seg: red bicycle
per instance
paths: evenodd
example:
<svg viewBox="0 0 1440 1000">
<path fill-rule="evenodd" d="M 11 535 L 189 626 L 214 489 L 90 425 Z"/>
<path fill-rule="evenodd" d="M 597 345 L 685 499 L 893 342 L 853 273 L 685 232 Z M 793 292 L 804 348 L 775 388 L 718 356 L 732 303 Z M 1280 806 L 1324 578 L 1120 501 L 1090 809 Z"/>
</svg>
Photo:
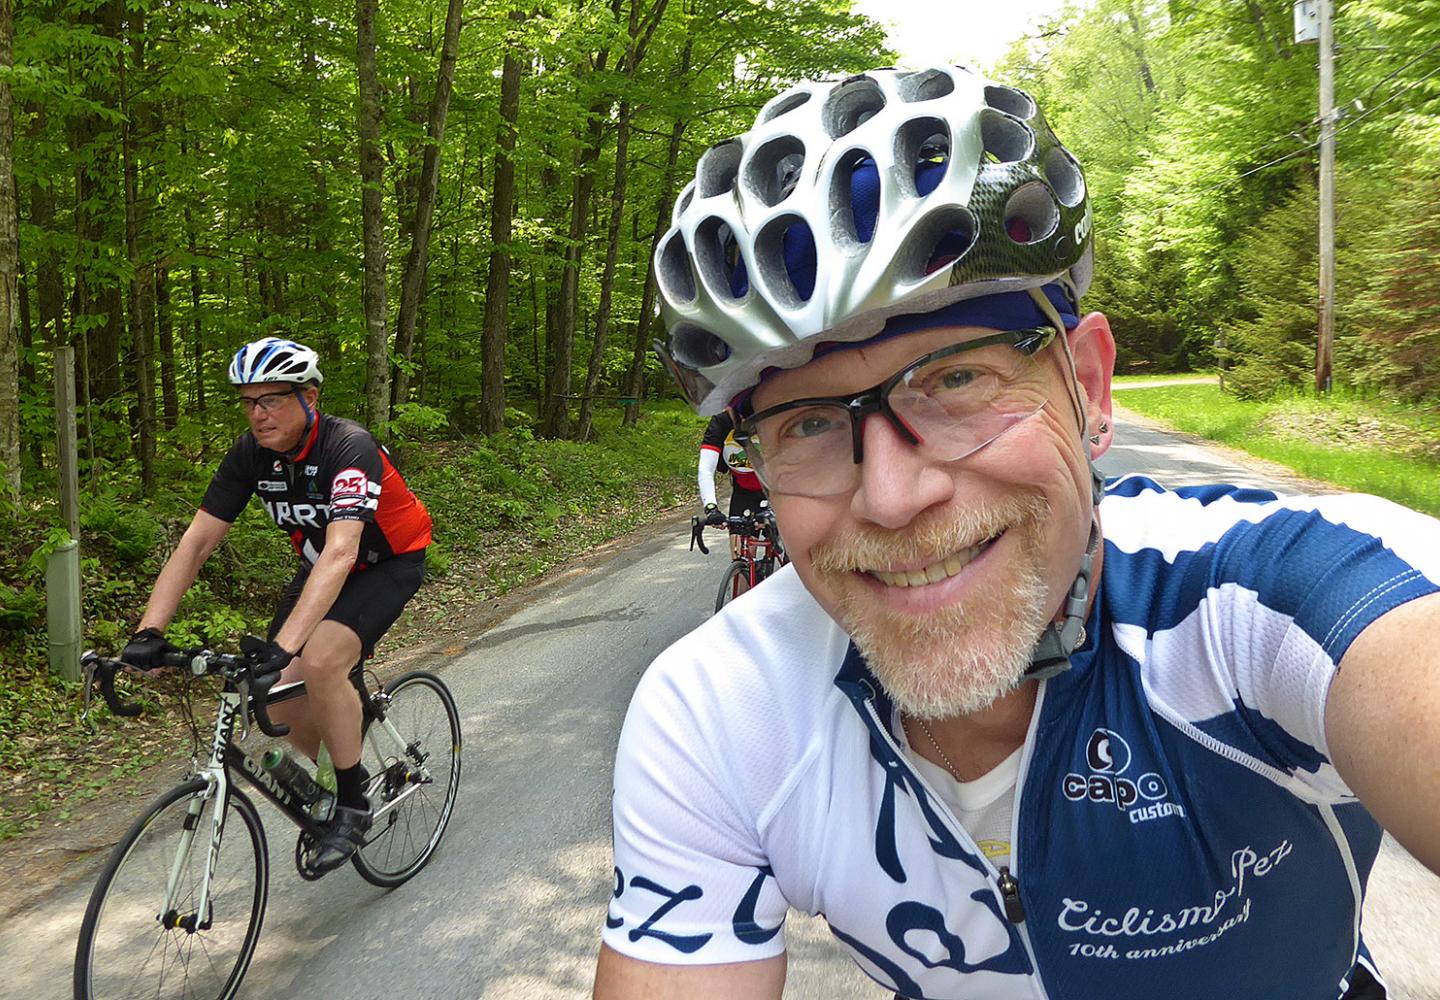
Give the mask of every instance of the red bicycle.
<svg viewBox="0 0 1440 1000">
<path fill-rule="evenodd" d="M 768 504 L 762 502 L 760 510 L 726 518 L 726 525 L 731 535 L 739 539 L 736 557 L 727 567 L 717 593 L 715 608 L 717 613 L 728 602 L 764 580 L 788 561 L 777 529 L 774 515 Z M 692 518 L 692 549 L 698 544 L 702 552 L 709 553 L 701 535 L 705 526 L 703 519 L 697 516 Z"/>
</svg>

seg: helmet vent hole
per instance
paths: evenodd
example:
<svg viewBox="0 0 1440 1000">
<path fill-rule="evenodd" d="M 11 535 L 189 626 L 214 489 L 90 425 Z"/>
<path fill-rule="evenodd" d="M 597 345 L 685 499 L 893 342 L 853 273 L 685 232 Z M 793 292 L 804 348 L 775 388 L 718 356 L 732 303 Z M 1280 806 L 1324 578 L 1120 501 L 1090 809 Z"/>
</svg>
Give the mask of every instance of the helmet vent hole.
<svg viewBox="0 0 1440 1000">
<path fill-rule="evenodd" d="M 1014 243 L 1031 244 L 1048 239 L 1057 229 L 1059 221 L 1059 207 L 1048 187 L 1043 182 L 1033 181 L 1023 185 L 1011 195 L 1006 204 L 1004 214 L 1004 229 Z"/>
<path fill-rule="evenodd" d="M 988 106 L 1023 120 L 1029 120 L 1035 113 L 1036 107 L 1032 98 L 1023 91 L 1010 87 L 995 85 L 987 85 L 984 90 L 985 100 Z"/>
<path fill-rule="evenodd" d="M 695 239 L 696 262 L 702 278 L 710 292 L 718 298 L 738 300 L 746 295 L 749 289 L 749 281 L 744 256 L 730 226 L 722 220 L 713 217 L 704 221 L 696 230 Z"/>
<path fill-rule="evenodd" d="M 966 256 L 976 242 L 977 230 L 974 218 L 968 210 L 957 206 L 948 206 L 928 216 L 915 226 L 909 239 L 897 256 L 897 271 L 911 280 L 918 280 L 954 264 Z"/>
<path fill-rule="evenodd" d="M 1062 148 L 1054 147 L 1046 155 L 1044 161 L 1044 173 L 1061 204 L 1072 208 L 1078 205 L 1085 197 L 1085 185 L 1082 173 L 1073 159 Z"/>
<path fill-rule="evenodd" d="M 782 215 L 768 222 L 757 235 L 755 242 L 756 267 L 766 286 L 781 303 L 792 308 L 798 308 L 810 299 L 814 292 L 817 270 L 817 253 L 814 235 L 804 220 L 796 215 Z"/>
<path fill-rule="evenodd" d="M 730 347 L 724 340 L 704 329 L 690 325 L 680 325 L 670 334 L 670 352 L 675 361 L 679 364 L 692 369 L 702 369 L 722 363 L 731 355 Z"/>
<path fill-rule="evenodd" d="M 843 247 L 847 242 L 851 249 L 870 243 L 873 237 L 880 208 L 880 179 L 874 159 L 864 149 L 854 149 L 840 157 L 834 172 L 831 192 L 830 213 L 838 243 Z"/>
<path fill-rule="evenodd" d="M 737 140 L 731 140 L 712 147 L 703 155 L 697 167 L 696 183 L 699 190 L 699 197 L 707 198 L 733 191 L 743 149 Z"/>
<path fill-rule="evenodd" d="M 886 103 L 885 96 L 876 82 L 861 75 L 835 86 L 828 98 L 822 114 L 822 118 L 825 130 L 832 139 L 838 139 L 852 132 L 884 108 Z"/>
<path fill-rule="evenodd" d="M 908 103 L 912 103 L 933 100 L 949 95 L 954 91 L 954 82 L 948 73 L 937 69 L 922 72 L 907 74 L 898 81 L 898 88 L 902 100 Z"/>
<path fill-rule="evenodd" d="M 755 193 L 766 206 L 773 207 L 789 196 L 799 179 L 805 160 L 803 143 L 796 136 L 784 135 L 768 141 L 756 150 L 744 168 L 746 186 Z"/>
<path fill-rule="evenodd" d="M 1023 161 L 1030 157 L 1034 148 L 1034 135 L 1027 126 L 1009 115 L 988 110 L 981 113 L 981 129 L 985 160 L 994 163 L 1010 163 Z"/>
<path fill-rule="evenodd" d="M 756 125 L 771 121 L 796 109 L 809 102 L 812 95 L 808 90 L 798 90 L 780 95 L 773 99 L 761 113 Z"/>
<path fill-rule="evenodd" d="M 908 189 L 907 193 L 915 197 L 924 197 L 938 187 L 945 174 L 949 162 L 951 141 L 948 125 L 940 119 L 926 117 L 907 122 L 896 132 L 896 164 L 909 165 L 911 169 L 898 175 Z"/>
<path fill-rule="evenodd" d="M 677 304 L 690 304 L 696 299 L 696 288 L 694 276 L 685 248 L 683 238 L 678 230 L 672 230 L 665 238 L 658 255 L 657 279 L 665 296 Z"/>
<path fill-rule="evenodd" d="M 672 224 L 677 224 L 680 218 L 689 207 L 693 200 L 695 189 L 695 181 L 692 179 L 683 190 L 677 202 L 672 217 Z"/>
</svg>

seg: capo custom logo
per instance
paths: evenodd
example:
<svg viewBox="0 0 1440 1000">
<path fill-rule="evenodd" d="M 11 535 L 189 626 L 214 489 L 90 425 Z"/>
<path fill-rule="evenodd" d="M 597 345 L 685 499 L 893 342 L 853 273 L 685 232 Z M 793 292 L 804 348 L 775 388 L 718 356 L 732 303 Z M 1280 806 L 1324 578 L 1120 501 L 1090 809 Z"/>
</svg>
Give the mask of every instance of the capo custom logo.
<svg viewBox="0 0 1440 1000">
<path fill-rule="evenodd" d="M 1168 801 L 1169 791 L 1164 779 L 1156 772 L 1146 772 L 1132 778 L 1126 776 L 1133 762 L 1133 754 L 1127 741 L 1116 732 L 1098 727 L 1087 742 L 1086 753 L 1087 774 L 1072 772 L 1065 775 L 1062 785 L 1065 796 L 1071 801 L 1089 801 L 1093 803 L 1112 804 L 1127 815 L 1133 824 L 1165 816 L 1185 816 L 1184 808 L 1177 803 Z"/>
</svg>

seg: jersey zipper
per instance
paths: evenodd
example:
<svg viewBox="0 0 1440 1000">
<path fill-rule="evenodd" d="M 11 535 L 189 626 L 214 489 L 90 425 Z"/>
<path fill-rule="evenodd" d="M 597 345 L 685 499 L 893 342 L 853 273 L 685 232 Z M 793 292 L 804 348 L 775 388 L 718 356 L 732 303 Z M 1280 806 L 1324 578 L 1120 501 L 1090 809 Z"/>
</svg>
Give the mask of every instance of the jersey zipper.
<svg viewBox="0 0 1440 1000">
<path fill-rule="evenodd" d="M 1019 896 L 1018 861 L 1018 817 L 1024 780 L 1030 761 L 1030 751 L 1047 683 L 1042 680 L 1039 684 L 1036 701 L 1023 747 L 1020 767 L 1016 782 L 1012 820 L 1012 836 L 1011 865 L 997 869 L 978 847 L 969 833 L 954 815 L 949 805 L 913 766 L 879 718 L 874 702 L 874 690 L 868 682 L 861 681 L 865 691 L 865 708 L 883 736 L 888 746 L 908 772 L 928 793 L 937 811 L 961 842 L 971 848 L 991 873 L 992 890 L 998 897 L 1004 914 L 1018 932 L 1034 970 L 1033 982 L 1042 1000 L 1048 1000 L 1048 995 L 1041 977 L 1034 947 L 1024 923 L 1025 916 Z"/>
</svg>

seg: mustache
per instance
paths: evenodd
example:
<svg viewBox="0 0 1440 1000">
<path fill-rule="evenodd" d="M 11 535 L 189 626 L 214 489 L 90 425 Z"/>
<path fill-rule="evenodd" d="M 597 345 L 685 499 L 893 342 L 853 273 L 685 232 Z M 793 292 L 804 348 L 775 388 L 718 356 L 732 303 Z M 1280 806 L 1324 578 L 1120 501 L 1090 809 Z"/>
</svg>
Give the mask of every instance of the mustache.
<svg viewBox="0 0 1440 1000">
<path fill-rule="evenodd" d="M 1040 494 L 1025 494 L 982 505 L 925 514 L 900 529 L 887 529 L 872 525 L 854 525 L 843 536 L 818 544 L 810 553 L 813 569 L 823 574 L 838 574 L 876 569 L 909 562 L 934 562 L 996 536 L 1016 525 L 1041 522 L 1051 512 L 1048 502 Z"/>
</svg>

